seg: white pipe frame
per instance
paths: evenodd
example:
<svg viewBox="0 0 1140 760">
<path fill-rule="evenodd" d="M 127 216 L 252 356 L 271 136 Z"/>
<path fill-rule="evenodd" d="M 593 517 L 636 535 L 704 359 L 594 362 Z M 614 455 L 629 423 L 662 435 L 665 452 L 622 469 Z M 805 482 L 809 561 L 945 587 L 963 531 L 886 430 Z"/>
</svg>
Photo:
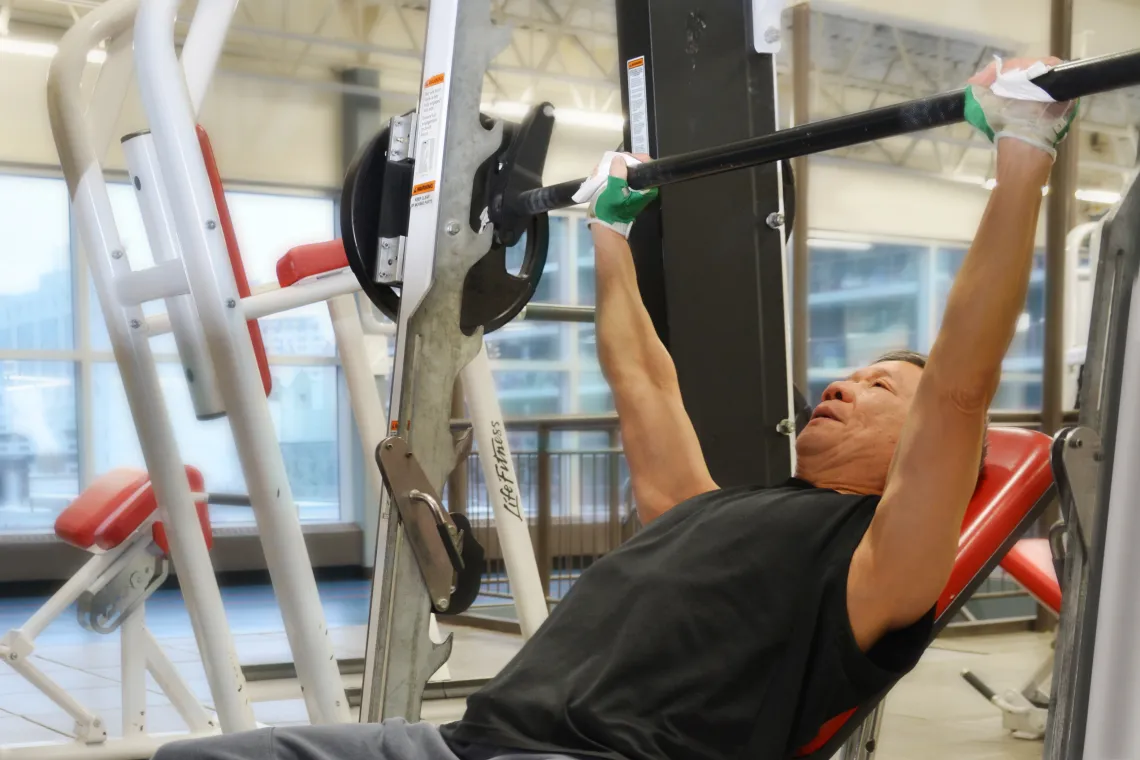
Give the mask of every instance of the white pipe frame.
<svg viewBox="0 0 1140 760">
<path fill-rule="evenodd" d="M 528 640 L 547 618 L 549 611 L 521 498 L 521 491 L 510 450 L 501 408 L 498 400 L 485 344 L 476 356 L 462 371 L 460 377 L 478 447 L 480 461 L 493 510 L 494 520 L 523 637 Z"/>
<path fill-rule="evenodd" d="M 106 577 L 116 575 L 137 556 L 152 550 L 151 530 L 158 515 L 152 514 L 123 543 L 104 551 L 98 551 L 20 627 L 0 638 L 0 659 L 75 720 L 76 741 L 62 746 L 68 747 L 72 757 L 109 756 L 105 748 L 131 756 L 129 748 L 117 747 L 123 739 L 108 740 L 106 723 L 97 712 L 87 708 L 34 664 L 30 657 L 35 650 L 35 639 L 56 619 L 73 605 L 85 591 Z M 146 672 L 151 673 L 189 727 L 193 737 L 217 734 L 218 724 L 202 706 L 145 625 L 145 604 L 141 604 L 123 619 L 120 629 L 123 738 L 141 737 L 146 731 Z M 47 745 L 0 746 L 0 760 L 28 760 L 42 756 Z"/>
<path fill-rule="evenodd" d="M 312 724 L 347 723 L 352 718 L 311 566 L 296 560 L 308 555 L 261 379 L 258 372 L 244 309 L 236 285 L 207 170 L 195 130 L 195 110 L 187 84 L 205 87 L 217 58 L 209 54 L 220 46 L 203 42 L 185 53 L 180 66 L 174 49 L 174 29 L 178 0 L 149 0 L 139 8 L 135 26 L 136 73 L 144 110 L 151 128 L 155 153 L 171 206 L 189 284 L 235 440 L 266 559 Z M 192 24 L 204 23 L 211 34 L 223 34 L 235 4 L 227 0 L 200 0 Z M 206 57 L 197 60 L 190 55 L 195 50 L 206 50 Z"/>
<path fill-rule="evenodd" d="M 103 155 L 126 93 L 120 89 L 128 80 L 119 56 L 131 49 L 127 43 L 139 0 L 110 0 L 87 13 L 64 35 L 48 72 L 48 103 L 51 126 L 75 212 L 77 227 L 84 248 L 149 474 L 158 500 L 160 518 L 168 527 L 171 555 L 182 579 L 182 590 L 221 726 L 226 732 L 253 729 L 255 723 L 240 667 L 179 451 L 145 329 L 140 329 L 146 320 L 139 306 L 118 303 L 116 282 L 132 274 L 117 229 L 99 156 Z M 92 97 L 89 121 L 83 114 L 81 81 L 88 52 L 104 40 L 112 39 L 107 79 L 101 75 Z"/>
</svg>

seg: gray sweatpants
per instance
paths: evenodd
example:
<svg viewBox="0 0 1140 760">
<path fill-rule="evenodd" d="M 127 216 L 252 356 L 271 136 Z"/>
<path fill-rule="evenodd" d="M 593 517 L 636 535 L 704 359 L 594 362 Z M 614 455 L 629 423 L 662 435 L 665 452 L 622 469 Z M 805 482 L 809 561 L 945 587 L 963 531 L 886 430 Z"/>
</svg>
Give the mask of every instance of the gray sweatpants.
<svg viewBox="0 0 1140 760">
<path fill-rule="evenodd" d="M 437 727 L 427 723 L 408 724 L 404 719 L 393 719 L 380 724 L 353 724 L 276 727 L 219 736 L 173 742 L 160 748 L 153 760 L 459 760 L 442 738 Z"/>
<path fill-rule="evenodd" d="M 312 726 L 277 727 L 212 737 L 173 742 L 160 748 L 152 760 L 459 760 L 444 741 L 437 727 L 427 723 L 408 724 L 403 718 L 394 718 L 379 724 L 347 724 Z M 505 753 L 496 760 L 572 760 L 563 756 L 550 754 Z"/>
</svg>

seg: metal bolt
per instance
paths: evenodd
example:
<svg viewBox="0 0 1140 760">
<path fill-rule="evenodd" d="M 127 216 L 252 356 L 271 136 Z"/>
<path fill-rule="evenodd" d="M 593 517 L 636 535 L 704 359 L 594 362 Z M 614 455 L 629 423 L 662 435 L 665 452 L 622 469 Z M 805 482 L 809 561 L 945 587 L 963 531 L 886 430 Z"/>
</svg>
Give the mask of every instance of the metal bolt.
<svg viewBox="0 0 1140 760">
<path fill-rule="evenodd" d="M 129 323 L 131 328 L 137 329 L 141 326 L 141 322 L 136 319 L 132 319 Z"/>
<path fill-rule="evenodd" d="M 454 236 L 459 234 L 460 228 L 459 222 L 454 221 L 450 221 L 447 225 L 445 229 L 448 234 Z"/>
<path fill-rule="evenodd" d="M 213 220 L 208 220 L 206 223 L 206 228 L 210 230 L 214 230 L 217 226 L 217 223 Z"/>
<path fill-rule="evenodd" d="M 226 301 L 226 304 L 228 308 L 235 308 L 236 306 L 236 300 L 231 298 Z"/>
<path fill-rule="evenodd" d="M 390 244 L 388 240 L 383 240 L 381 244 L 381 248 L 385 250 L 387 250 L 390 248 Z"/>
<path fill-rule="evenodd" d="M 789 436 L 794 433 L 794 423 L 788 419 L 784 419 L 779 422 L 777 426 L 777 432 L 784 435 Z"/>
<path fill-rule="evenodd" d="M 553 107 L 549 104 L 545 104 L 542 110 L 543 115 L 548 117 L 553 116 L 554 112 Z"/>
<path fill-rule="evenodd" d="M 776 27 L 768 27 L 764 33 L 764 38 L 765 42 L 770 43 L 778 42 L 781 38 L 781 31 Z"/>
<path fill-rule="evenodd" d="M 777 229 L 784 225 L 785 221 L 785 217 L 783 213 L 777 212 L 772 212 L 766 217 L 766 222 L 769 227 L 773 229 Z"/>
<path fill-rule="evenodd" d="M 15 652 L 11 652 L 9 655 L 9 660 L 14 661 L 18 659 L 18 654 Z"/>
<path fill-rule="evenodd" d="M 1069 442 L 1070 448 L 1078 449 L 1083 447 L 1083 440 L 1079 438 L 1072 438 Z"/>
<path fill-rule="evenodd" d="M 393 443 L 389 442 L 385 444 L 385 449 L 390 451 L 393 447 Z"/>
<path fill-rule="evenodd" d="M 388 259 L 387 262 L 388 265 L 393 265 L 394 263 L 394 259 Z"/>
<path fill-rule="evenodd" d="M 112 259 L 120 259 L 125 253 L 120 249 L 116 249 L 111 252 Z"/>
<path fill-rule="evenodd" d="M 441 611 L 447 610 L 449 606 L 449 600 L 442 597 L 436 601 L 436 608 Z"/>
</svg>

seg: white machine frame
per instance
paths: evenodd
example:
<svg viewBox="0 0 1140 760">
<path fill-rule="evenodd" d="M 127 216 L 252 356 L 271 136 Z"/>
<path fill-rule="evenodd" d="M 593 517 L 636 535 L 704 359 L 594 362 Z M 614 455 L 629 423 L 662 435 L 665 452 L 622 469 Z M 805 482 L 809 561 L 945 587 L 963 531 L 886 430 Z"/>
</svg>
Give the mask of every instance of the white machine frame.
<svg viewBox="0 0 1140 760">
<path fill-rule="evenodd" d="M 149 343 L 151 337 L 173 331 L 182 361 L 192 372 L 191 394 L 200 417 L 225 413 L 230 422 L 310 720 L 315 724 L 351 721 L 352 717 L 310 566 L 293 559 L 307 553 L 253 350 L 247 320 L 327 300 L 351 402 L 367 462 L 384 436 L 386 417 L 366 352 L 361 318 L 353 299 L 360 286 L 346 267 L 291 286 L 243 298 L 239 296 L 204 159 L 195 132 L 196 117 L 212 77 L 236 3 L 232 0 L 199 0 L 179 61 L 173 42 L 177 0 L 110 0 L 86 13 L 65 35 L 49 71 L 48 96 L 51 124 L 94 282 L 158 504 L 156 516 L 165 526 L 217 714 L 217 725 L 178 679 L 163 676 L 159 681 L 195 732 L 240 731 L 257 726 L 195 508 L 196 495 L 190 492 Z M 145 733 L 145 724 L 128 721 L 129 739 L 107 741 L 101 720 L 36 671 L 26 658 L 34 637 L 120 555 L 138 550 L 142 542 L 133 540 L 95 557 L 23 627 L 3 640 L 12 665 L 85 726 L 76 742 L 38 747 L 0 747 L 4 759 L 87 755 L 110 758 L 147 757 L 164 738 Z M 134 70 L 150 130 L 124 146 L 156 265 L 132 271 L 117 231 L 102 164 Z M 525 519 L 508 510 L 501 493 L 488 489 L 524 635 L 536 630 L 548 612 Z M 482 456 L 488 483 L 515 477 L 501 429 L 502 418 L 485 349 L 463 371 L 463 383 L 476 437 L 485 451 L 505 451 L 508 467 Z M 124 707 L 146 698 L 135 677 L 149 666 L 158 679 L 170 663 L 143 627 L 141 609 L 123 625 Z M 84 99 L 80 85 L 88 52 L 105 41 L 108 55 L 89 98 Z M 142 303 L 164 298 L 167 314 L 145 317 Z M 373 493 L 384 493 L 379 470 L 368 467 Z"/>
</svg>

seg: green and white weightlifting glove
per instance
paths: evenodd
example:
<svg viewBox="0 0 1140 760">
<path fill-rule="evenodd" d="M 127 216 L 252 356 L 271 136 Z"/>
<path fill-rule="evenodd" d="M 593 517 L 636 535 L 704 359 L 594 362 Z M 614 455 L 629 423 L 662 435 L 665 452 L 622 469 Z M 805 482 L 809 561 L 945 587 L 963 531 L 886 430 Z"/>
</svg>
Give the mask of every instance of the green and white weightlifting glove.
<svg viewBox="0 0 1140 760">
<path fill-rule="evenodd" d="M 1045 91 L 1033 83 L 1032 79 L 1050 70 L 1060 59 L 1016 59 L 1006 62 L 995 56 L 995 62 L 971 80 L 966 92 L 965 119 L 995 144 L 1002 138 L 1013 138 L 1037 147 L 1056 158 L 1056 146 L 1064 139 L 1079 111 L 1079 101 L 1057 102 Z"/>
<path fill-rule="evenodd" d="M 624 176 L 615 176 L 613 169 L 614 158 L 621 159 L 627 167 L 641 164 L 640 160 L 629 154 L 616 152 L 606 152 L 595 171 L 582 185 L 573 198 L 576 203 L 589 203 L 587 225 L 592 226 L 596 224 L 607 227 L 628 239 L 634 221 L 639 213 L 657 197 L 658 191 L 654 189 L 643 191 L 632 189 Z"/>
</svg>

